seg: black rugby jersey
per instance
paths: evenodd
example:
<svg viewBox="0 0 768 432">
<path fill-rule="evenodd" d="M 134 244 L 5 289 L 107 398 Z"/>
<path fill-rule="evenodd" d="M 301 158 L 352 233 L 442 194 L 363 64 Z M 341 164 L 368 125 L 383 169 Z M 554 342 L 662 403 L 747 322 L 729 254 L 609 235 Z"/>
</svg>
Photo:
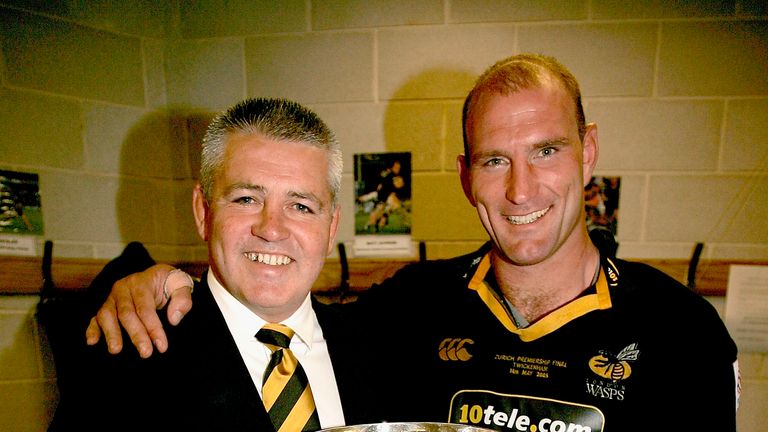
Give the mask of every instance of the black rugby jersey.
<svg viewBox="0 0 768 432">
<path fill-rule="evenodd" d="M 709 302 L 669 276 L 648 265 L 603 257 L 597 283 L 581 296 L 526 328 L 518 328 L 488 275 L 491 270 L 488 245 L 466 256 L 409 265 L 379 286 L 372 287 L 354 306 L 367 324 L 374 354 L 371 362 L 379 372 L 371 384 L 380 389 L 380 418 L 391 421 L 431 421 L 463 423 L 505 431 L 551 432 L 622 432 L 638 430 L 694 430 L 735 431 L 737 348 L 716 311 Z"/>
</svg>

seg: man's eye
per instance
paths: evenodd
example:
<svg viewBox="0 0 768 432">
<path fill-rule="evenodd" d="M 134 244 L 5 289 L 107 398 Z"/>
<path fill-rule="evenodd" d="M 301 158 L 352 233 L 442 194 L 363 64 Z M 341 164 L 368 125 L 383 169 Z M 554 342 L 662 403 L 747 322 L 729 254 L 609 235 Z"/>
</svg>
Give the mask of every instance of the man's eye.
<svg viewBox="0 0 768 432">
<path fill-rule="evenodd" d="M 504 163 L 503 159 L 499 158 L 492 158 L 488 160 L 487 160 L 484 165 L 487 166 L 498 166 L 503 164 Z"/>
<path fill-rule="evenodd" d="M 544 157 L 548 157 L 553 155 L 558 151 L 553 147 L 545 147 L 540 150 L 539 154 Z"/>
<path fill-rule="evenodd" d="M 243 196 L 245 197 L 240 197 L 235 199 L 234 202 L 240 204 L 251 204 L 255 203 L 255 199 L 251 197 L 247 196 Z"/>
<path fill-rule="evenodd" d="M 296 203 L 298 204 L 295 204 L 295 207 L 299 212 L 304 213 L 311 214 L 315 212 L 310 208 L 310 207 L 300 203 Z"/>
</svg>

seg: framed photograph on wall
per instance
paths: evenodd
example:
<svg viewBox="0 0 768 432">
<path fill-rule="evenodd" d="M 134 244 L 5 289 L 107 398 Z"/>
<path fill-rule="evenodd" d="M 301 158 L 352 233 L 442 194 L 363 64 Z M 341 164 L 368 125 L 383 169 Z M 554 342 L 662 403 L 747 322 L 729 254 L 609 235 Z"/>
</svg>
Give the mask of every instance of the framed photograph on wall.
<svg viewBox="0 0 768 432">
<path fill-rule="evenodd" d="M 391 152 L 389 153 L 367 153 L 354 155 L 355 205 L 355 228 L 354 255 L 359 256 L 413 256 L 413 248 L 411 236 L 411 154 L 407 152 Z"/>
<path fill-rule="evenodd" d="M 616 237 L 618 226 L 619 200 L 620 187 L 621 181 L 620 177 L 613 177 L 593 176 L 590 181 L 585 187 L 585 206 L 588 229 L 601 228 L 609 230 Z"/>
<path fill-rule="evenodd" d="M 39 188 L 38 174 L 0 170 L 0 255 L 22 255 L 33 256 L 37 254 L 36 247 L 36 239 L 43 234 L 43 219 Z"/>
<path fill-rule="evenodd" d="M 43 224 L 38 175 L 33 173 L 28 173 L 0 170 L 0 233 L 28 234 L 43 235 Z"/>
<path fill-rule="evenodd" d="M 355 178 L 355 234 L 360 235 L 411 234 L 411 153 L 367 153 L 365 154 L 355 154 L 354 160 Z"/>
</svg>

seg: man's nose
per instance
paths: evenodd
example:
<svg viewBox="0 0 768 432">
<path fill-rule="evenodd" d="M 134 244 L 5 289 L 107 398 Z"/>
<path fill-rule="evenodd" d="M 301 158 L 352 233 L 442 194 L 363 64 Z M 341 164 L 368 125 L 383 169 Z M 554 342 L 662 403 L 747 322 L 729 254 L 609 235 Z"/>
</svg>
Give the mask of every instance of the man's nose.
<svg viewBox="0 0 768 432">
<path fill-rule="evenodd" d="M 535 180 L 535 176 L 532 169 L 528 163 L 512 163 L 509 174 L 507 178 L 506 191 L 506 198 L 511 202 L 517 204 L 522 204 L 529 200 L 535 193 L 536 184 Z"/>
<path fill-rule="evenodd" d="M 253 235 L 260 237 L 268 241 L 276 241 L 285 238 L 288 232 L 285 224 L 286 218 L 282 211 L 282 207 L 275 205 L 265 204 L 252 225 L 251 230 Z"/>
</svg>

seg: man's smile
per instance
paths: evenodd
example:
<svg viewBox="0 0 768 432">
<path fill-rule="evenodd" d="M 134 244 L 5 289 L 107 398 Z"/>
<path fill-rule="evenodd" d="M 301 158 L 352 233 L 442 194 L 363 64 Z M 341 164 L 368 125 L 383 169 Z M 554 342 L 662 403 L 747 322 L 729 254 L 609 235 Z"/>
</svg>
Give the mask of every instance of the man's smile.
<svg viewBox="0 0 768 432">
<path fill-rule="evenodd" d="M 547 213 L 551 207 L 547 207 L 547 208 L 540 210 L 524 215 L 517 216 L 513 215 L 507 216 L 507 220 L 516 225 L 521 225 L 533 223 Z"/>
<path fill-rule="evenodd" d="M 250 261 L 257 262 L 269 265 L 286 265 L 291 263 L 292 259 L 289 257 L 284 255 L 270 254 L 254 252 L 246 252 L 245 255 Z"/>
</svg>

